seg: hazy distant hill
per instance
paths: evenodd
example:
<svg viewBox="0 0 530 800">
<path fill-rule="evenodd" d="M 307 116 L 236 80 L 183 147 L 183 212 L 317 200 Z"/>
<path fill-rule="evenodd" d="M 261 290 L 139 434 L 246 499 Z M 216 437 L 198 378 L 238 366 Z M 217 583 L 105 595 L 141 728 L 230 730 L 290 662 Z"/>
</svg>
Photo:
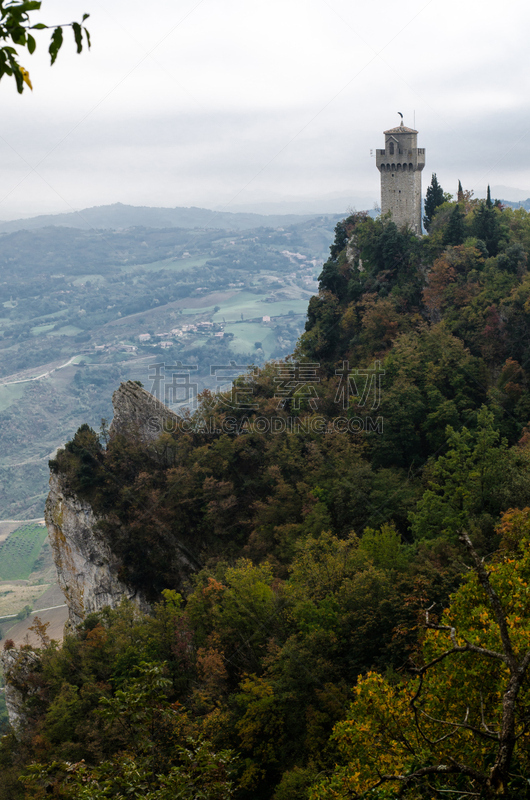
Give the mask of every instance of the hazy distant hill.
<svg viewBox="0 0 530 800">
<path fill-rule="evenodd" d="M 530 210 L 530 190 L 525 190 L 503 185 L 494 185 L 490 186 L 492 199 L 499 199 L 502 204 L 507 207 L 516 208 L 521 207 L 528 211 Z M 482 199 L 486 199 L 486 190 L 475 191 L 475 197 Z"/>
<path fill-rule="evenodd" d="M 523 208 L 527 211 L 530 211 L 530 197 L 526 198 L 528 199 L 517 201 L 509 201 L 502 198 L 501 203 L 505 206 L 516 208 Z"/>
<path fill-rule="evenodd" d="M 529 198 L 530 198 L 530 190 L 517 188 L 504 185 L 491 185 L 491 196 L 495 198 L 510 198 L 506 202 L 506 204 L 513 205 L 523 202 Z M 475 195 L 479 197 L 485 197 L 486 195 L 485 187 L 483 191 L 476 191 Z"/>
<path fill-rule="evenodd" d="M 242 230 L 263 227 L 271 227 L 288 226 L 314 218 L 315 214 L 304 215 L 288 214 L 265 214 L 224 212 L 192 207 L 161 208 L 155 207 L 138 207 L 117 203 L 112 205 L 91 207 L 78 212 L 50 215 L 42 215 L 32 218 L 0 222 L 0 232 L 9 233 L 24 229 L 31 230 L 51 226 L 71 227 L 79 229 L 123 229 L 138 226 L 154 228 L 205 228 L 235 230 Z"/>
</svg>

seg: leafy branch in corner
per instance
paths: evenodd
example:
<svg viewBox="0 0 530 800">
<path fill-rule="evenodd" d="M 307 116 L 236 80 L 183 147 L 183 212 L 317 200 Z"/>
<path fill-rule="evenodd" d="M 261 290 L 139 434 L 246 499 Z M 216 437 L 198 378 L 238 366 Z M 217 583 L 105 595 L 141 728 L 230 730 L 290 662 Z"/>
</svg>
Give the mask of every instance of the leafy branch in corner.
<svg viewBox="0 0 530 800">
<path fill-rule="evenodd" d="M 24 83 L 33 89 L 28 70 L 21 65 L 17 48 L 24 48 L 29 54 L 33 54 L 36 48 L 36 41 L 31 31 L 44 30 L 53 30 L 48 50 L 51 60 L 51 65 L 55 62 L 63 43 L 63 29 L 70 27 L 73 32 L 77 53 L 81 53 L 86 39 L 86 46 L 90 49 L 90 35 L 84 24 L 89 15 L 84 13 L 81 22 L 73 22 L 56 25 L 48 25 L 41 22 L 33 23 L 30 13 L 41 10 L 41 0 L 23 0 L 22 2 L 6 0 L 0 0 L 0 80 L 5 76 L 14 77 L 18 92 L 23 93 Z"/>
</svg>

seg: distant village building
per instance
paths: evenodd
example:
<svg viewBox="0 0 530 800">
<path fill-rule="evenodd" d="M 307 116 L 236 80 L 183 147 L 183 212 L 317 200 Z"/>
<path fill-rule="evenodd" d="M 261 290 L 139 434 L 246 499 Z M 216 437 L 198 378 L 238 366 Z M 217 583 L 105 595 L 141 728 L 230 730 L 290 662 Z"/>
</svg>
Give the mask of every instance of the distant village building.
<svg viewBox="0 0 530 800">
<path fill-rule="evenodd" d="M 381 210 L 383 215 L 390 211 L 392 219 L 398 227 L 408 226 L 417 236 L 422 234 L 421 217 L 421 172 L 425 165 L 425 149 L 417 148 L 417 137 L 418 131 L 405 127 L 402 120 L 400 126 L 384 131 L 385 139 L 385 149 L 376 149 L 376 165 L 381 175 Z"/>
<path fill-rule="evenodd" d="M 142 333 L 144 334 L 140 334 L 138 338 L 140 342 L 149 341 L 151 337 L 152 336 L 148 333 Z"/>
<path fill-rule="evenodd" d="M 271 321 L 271 317 L 267 315 L 266 315 L 262 317 L 262 321 L 265 323 L 269 323 Z"/>
</svg>

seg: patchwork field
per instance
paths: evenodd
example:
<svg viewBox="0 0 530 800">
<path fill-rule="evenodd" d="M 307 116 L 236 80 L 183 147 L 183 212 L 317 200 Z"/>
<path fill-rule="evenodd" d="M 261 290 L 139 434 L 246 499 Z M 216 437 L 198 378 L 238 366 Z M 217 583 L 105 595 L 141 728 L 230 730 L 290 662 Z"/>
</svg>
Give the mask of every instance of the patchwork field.
<svg viewBox="0 0 530 800">
<path fill-rule="evenodd" d="M 43 524 L 35 523 L 29 523 L 14 530 L 0 545 L 0 580 L 4 581 L 28 579 L 31 574 L 35 569 L 36 562 L 40 555 L 44 542 L 47 537 L 47 529 Z"/>
<path fill-rule="evenodd" d="M 63 637 L 63 631 L 65 623 L 68 617 L 68 612 L 67 608 L 64 604 L 63 606 L 43 611 L 36 610 L 29 615 L 26 619 L 16 622 L 6 633 L 3 639 L 0 639 L 0 646 L 2 648 L 4 639 L 12 639 L 17 646 L 28 644 L 35 646 L 41 646 L 41 643 L 33 631 L 28 630 L 34 624 L 36 616 L 44 624 L 49 623 L 47 630 L 47 636 L 51 639 L 61 641 Z"/>
<path fill-rule="evenodd" d="M 17 614 L 26 606 L 32 607 L 37 600 L 49 588 L 50 584 L 30 584 L 26 581 L 0 581 L 0 620 L 6 617 Z"/>
<path fill-rule="evenodd" d="M 53 632 L 52 638 L 62 638 L 62 627 L 66 618 L 64 596 L 58 586 L 50 547 L 47 541 L 47 530 L 43 523 L 27 523 L 0 521 L 0 534 L 3 538 L 0 547 L 0 573 L 3 577 L 0 581 L 0 648 L 2 644 L 1 638 L 13 638 L 17 644 L 25 643 L 29 628 L 33 623 L 36 614 L 44 621 L 50 621 Z"/>
</svg>

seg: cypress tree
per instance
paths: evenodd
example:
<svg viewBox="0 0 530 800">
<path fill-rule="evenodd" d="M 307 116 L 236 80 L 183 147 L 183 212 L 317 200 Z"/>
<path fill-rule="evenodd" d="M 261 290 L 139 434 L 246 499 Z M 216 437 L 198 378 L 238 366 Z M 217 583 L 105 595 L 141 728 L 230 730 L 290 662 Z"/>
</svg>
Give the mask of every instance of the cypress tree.
<svg viewBox="0 0 530 800">
<path fill-rule="evenodd" d="M 427 189 L 424 207 L 424 216 L 423 220 L 425 229 L 428 231 L 436 208 L 444 203 L 445 199 L 443 189 L 439 184 L 435 172 L 432 176 L 431 184 Z"/>
<path fill-rule="evenodd" d="M 473 232 L 476 237 L 485 243 L 489 256 L 496 256 L 498 252 L 501 233 L 498 217 L 491 199 L 490 192 L 490 188 L 488 185 L 487 197 L 486 201 L 481 202 L 475 214 L 473 225 Z"/>
</svg>

